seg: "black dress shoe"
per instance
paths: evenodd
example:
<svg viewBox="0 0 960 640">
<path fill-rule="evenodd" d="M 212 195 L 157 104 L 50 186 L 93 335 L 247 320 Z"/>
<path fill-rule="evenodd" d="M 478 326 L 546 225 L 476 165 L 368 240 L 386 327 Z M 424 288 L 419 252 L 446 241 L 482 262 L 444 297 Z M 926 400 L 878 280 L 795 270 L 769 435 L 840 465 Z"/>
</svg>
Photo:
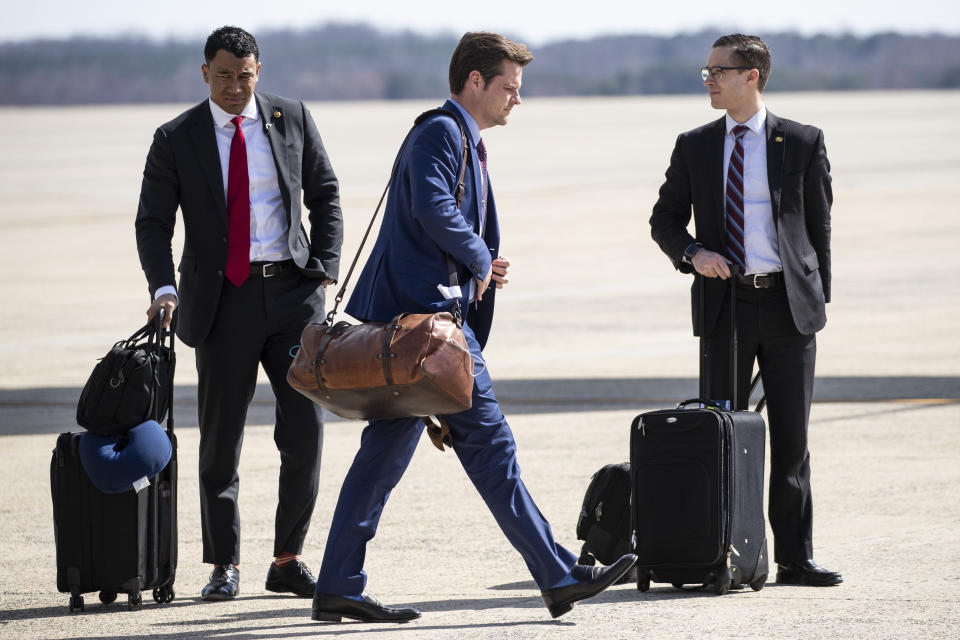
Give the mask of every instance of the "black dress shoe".
<svg viewBox="0 0 960 640">
<path fill-rule="evenodd" d="M 201 591 L 201 598 L 204 600 L 213 601 L 233 599 L 239 592 L 239 569 L 233 564 L 216 565 L 211 574 L 209 582 Z"/>
<path fill-rule="evenodd" d="M 363 601 L 359 601 L 336 595 L 321 593 L 316 593 L 313 600 L 312 619 L 317 621 L 340 622 L 343 617 L 364 622 L 394 622 L 399 623 L 406 622 L 421 617 L 420 611 L 414 608 L 402 608 L 385 606 L 368 594 L 362 594 Z"/>
<path fill-rule="evenodd" d="M 543 599 L 552 617 L 556 618 L 571 610 L 575 602 L 595 596 L 613 584 L 635 564 L 637 556 L 633 554 L 626 554 L 609 566 L 593 566 L 575 565 L 570 575 L 579 581 L 571 585 L 542 591 Z"/>
<path fill-rule="evenodd" d="M 799 563 L 779 564 L 776 583 L 790 585 L 823 586 L 834 586 L 843 582 L 841 573 L 830 571 L 819 566 L 810 558 Z"/>
<path fill-rule="evenodd" d="M 266 579 L 266 590 L 279 593 L 292 593 L 301 597 L 313 597 L 316 589 L 316 580 L 308 567 L 298 558 L 279 566 L 275 563 L 271 563 Z"/>
</svg>

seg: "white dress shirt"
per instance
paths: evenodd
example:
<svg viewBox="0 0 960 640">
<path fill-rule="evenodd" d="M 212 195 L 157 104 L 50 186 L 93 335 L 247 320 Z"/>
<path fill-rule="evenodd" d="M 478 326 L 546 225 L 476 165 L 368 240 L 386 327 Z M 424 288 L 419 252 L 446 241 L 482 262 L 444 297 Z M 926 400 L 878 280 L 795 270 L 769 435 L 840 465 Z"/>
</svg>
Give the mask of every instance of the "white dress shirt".
<svg viewBox="0 0 960 640">
<path fill-rule="evenodd" d="M 275 262 L 292 258 L 287 241 L 289 224 L 280 192 L 276 168 L 269 141 L 264 131 L 255 99 L 251 99 L 241 114 L 243 118 L 242 126 L 246 147 L 251 211 L 250 220 L 250 261 Z M 232 121 L 235 116 L 226 112 L 212 101 L 208 100 L 213 119 L 223 179 L 224 201 L 226 201 L 230 151 L 235 130 L 235 126 Z M 161 286 L 155 293 L 155 298 L 166 293 L 176 294 L 175 286 Z"/>
<path fill-rule="evenodd" d="M 765 106 L 761 106 L 760 110 L 744 123 L 750 130 L 743 136 L 744 156 L 744 238 L 746 262 L 745 274 L 768 273 L 782 271 L 776 229 L 774 225 L 767 172 L 766 133 L 765 129 L 767 113 Z M 739 124 L 728 114 L 726 118 L 726 129 L 723 172 L 725 189 L 730 157 L 735 145 L 735 137 L 731 131 Z"/>
</svg>

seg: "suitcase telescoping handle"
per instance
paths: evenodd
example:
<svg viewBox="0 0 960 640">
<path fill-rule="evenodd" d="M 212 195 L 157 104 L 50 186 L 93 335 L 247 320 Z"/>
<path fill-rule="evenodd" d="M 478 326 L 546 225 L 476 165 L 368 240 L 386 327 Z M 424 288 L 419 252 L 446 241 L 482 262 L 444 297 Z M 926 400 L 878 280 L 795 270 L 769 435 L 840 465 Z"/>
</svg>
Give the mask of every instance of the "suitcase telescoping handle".
<svg viewBox="0 0 960 640">
<path fill-rule="evenodd" d="M 701 393 L 700 397 L 688 399 L 678 403 L 676 406 L 677 409 L 683 409 L 688 405 L 697 404 L 698 406 L 711 407 L 720 409 L 724 409 L 724 407 L 719 406 L 717 400 L 708 400 L 706 394 Z M 760 383 L 760 376 L 758 372 L 751 381 L 750 394 L 752 394 Z M 765 395 L 759 401 L 755 411 L 760 413 L 765 405 Z"/>
<path fill-rule="evenodd" d="M 721 407 L 730 410 L 742 409 L 738 405 L 738 356 L 739 350 L 736 320 L 736 285 L 739 273 L 739 266 L 735 264 L 728 264 L 731 273 L 729 294 L 730 302 L 730 346 L 729 361 L 730 395 L 729 407 Z M 710 368 L 707 363 L 708 355 L 707 342 L 705 338 L 705 298 L 706 278 L 698 273 L 694 276 L 699 279 L 699 296 L 698 324 L 700 339 L 700 360 L 699 364 L 700 376 L 700 398 L 689 400 L 679 404 L 678 407 L 696 402 L 705 405 L 717 405 L 716 401 L 707 401 L 700 399 L 710 397 Z M 752 379 L 747 397 L 749 402 L 749 398 L 760 382 L 760 375 L 759 370 Z M 765 404 L 765 394 L 760 400 L 755 410 L 761 412 Z"/>
<path fill-rule="evenodd" d="M 154 331 L 156 335 L 157 343 L 157 353 L 163 347 L 165 338 L 169 339 L 168 345 L 171 365 L 174 361 L 175 330 L 177 317 L 176 313 L 172 313 L 170 326 L 165 330 L 163 326 L 163 319 L 166 313 L 166 309 L 160 308 L 154 317 Z M 173 407 L 174 383 L 174 366 L 168 366 L 169 378 L 166 382 L 168 387 L 167 396 L 168 403 L 167 412 L 167 431 L 172 434 L 174 430 Z"/>
</svg>

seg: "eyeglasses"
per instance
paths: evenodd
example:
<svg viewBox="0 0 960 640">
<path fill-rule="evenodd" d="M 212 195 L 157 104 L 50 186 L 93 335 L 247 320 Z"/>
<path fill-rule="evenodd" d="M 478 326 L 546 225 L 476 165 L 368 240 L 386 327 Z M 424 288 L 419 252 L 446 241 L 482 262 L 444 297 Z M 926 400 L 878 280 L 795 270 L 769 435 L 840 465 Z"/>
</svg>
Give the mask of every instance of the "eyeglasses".
<svg viewBox="0 0 960 640">
<path fill-rule="evenodd" d="M 707 67 L 705 66 L 700 69 L 702 80 L 706 81 L 709 79 L 719 82 L 722 78 L 724 70 L 748 70 L 754 67 L 740 66 L 719 66 Z"/>
</svg>

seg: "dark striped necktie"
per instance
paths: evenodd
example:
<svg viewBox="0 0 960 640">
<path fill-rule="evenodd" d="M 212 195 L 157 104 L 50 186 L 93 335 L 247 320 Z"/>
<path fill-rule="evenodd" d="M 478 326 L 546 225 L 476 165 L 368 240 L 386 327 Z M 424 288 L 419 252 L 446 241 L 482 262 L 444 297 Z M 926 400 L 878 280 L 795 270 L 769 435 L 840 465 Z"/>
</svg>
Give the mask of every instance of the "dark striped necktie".
<svg viewBox="0 0 960 640">
<path fill-rule="evenodd" d="M 744 214 L 744 154 L 743 137 L 750 129 L 743 125 L 736 125 L 732 131 L 735 137 L 735 144 L 730 157 L 727 176 L 725 201 L 726 219 L 726 240 L 728 257 L 736 263 L 741 269 L 745 271 Z"/>
</svg>

